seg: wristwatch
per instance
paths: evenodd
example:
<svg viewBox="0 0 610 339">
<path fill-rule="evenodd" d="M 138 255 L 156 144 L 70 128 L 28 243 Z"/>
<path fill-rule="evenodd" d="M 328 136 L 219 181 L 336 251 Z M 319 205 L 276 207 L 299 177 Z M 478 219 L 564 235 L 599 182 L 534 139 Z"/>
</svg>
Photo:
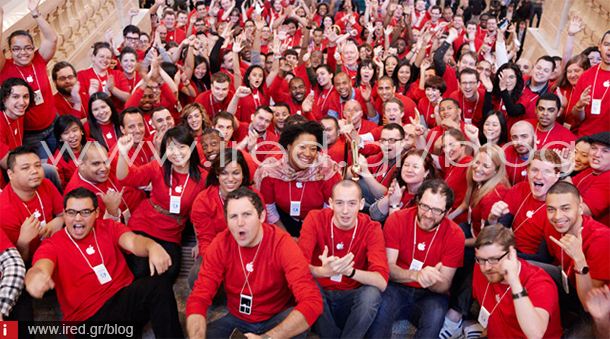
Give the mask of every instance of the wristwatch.
<svg viewBox="0 0 610 339">
<path fill-rule="evenodd" d="M 356 270 L 357 269 L 353 268 L 352 272 L 348 275 L 345 277 L 349 278 L 353 278 L 356 272 Z"/>
<path fill-rule="evenodd" d="M 42 15 L 40 11 L 40 10 L 35 11 L 37 12 L 32 12 L 30 13 L 34 19 L 35 19 L 41 16 Z"/>
<path fill-rule="evenodd" d="M 519 299 L 525 297 L 529 296 L 528 295 L 527 291 L 525 287 L 524 286 L 522 292 L 514 294 L 512 294 L 512 297 L 515 301 L 515 299 Z"/>
<path fill-rule="evenodd" d="M 575 267 L 577 266 L 574 266 L 574 271 L 576 274 L 583 275 L 587 275 L 589 272 L 589 267 L 587 266 L 583 266 L 580 270 Z"/>
</svg>

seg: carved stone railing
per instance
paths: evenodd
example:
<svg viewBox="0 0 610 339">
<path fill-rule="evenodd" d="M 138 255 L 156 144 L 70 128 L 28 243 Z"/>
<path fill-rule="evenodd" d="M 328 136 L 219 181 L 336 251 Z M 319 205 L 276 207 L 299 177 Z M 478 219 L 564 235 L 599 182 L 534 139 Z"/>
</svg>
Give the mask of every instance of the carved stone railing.
<svg viewBox="0 0 610 339">
<path fill-rule="evenodd" d="M 65 60 L 73 64 L 77 70 L 88 68 L 91 63 L 91 47 L 95 41 L 103 41 L 106 30 L 112 28 L 115 32 L 115 39 L 118 44 L 122 41 L 122 31 L 123 23 L 127 18 L 127 13 L 130 8 L 138 8 L 138 0 L 43 0 L 39 7 L 42 14 L 55 29 L 58 35 L 57 51 L 53 59 L 49 64 L 49 71 L 56 62 Z M 39 46 L 44 37 L 27 9 L 27 1 L 23 0 L 20 4 L 7 5 L 9 11 L 14 11 L 10 13 L 5 12 L 5 18 L 12 15 L 11 20 L 6 20 L 1 45 L 2 52 L 9 58 L 7 37 L 14 31 L 20 29 L 29 31 L 33 38 L 36 46 Z M 141 10 L 140 14 L 134 20 L 138 26 L 146 31 L 150 31 L 150 22 L 145 10 Z M 12 24 L 6 28 L 6 21 Z"/>
</svg>

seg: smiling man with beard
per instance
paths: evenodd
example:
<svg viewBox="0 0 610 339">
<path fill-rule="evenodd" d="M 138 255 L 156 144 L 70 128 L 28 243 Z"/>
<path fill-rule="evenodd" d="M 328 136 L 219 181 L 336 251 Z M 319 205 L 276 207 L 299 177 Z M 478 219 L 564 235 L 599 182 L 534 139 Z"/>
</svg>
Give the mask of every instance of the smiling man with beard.
<svg viewBox="0 0 610 339">
<path fill-rule="evenodd" d="M 55 106 L 59 114 L 62 115 L 71 114 L 82 120 L 87 118 L 88 114 L 88 109 L 87 104 L 89 100 L 87 93 L 80 91 L 80 84 L 77 79 L 77 73 L 74 67 L 66 61 L 62 61 L 54 65 L 52 72 L 52 78 L 58 92 L 54 95 L 55 99 Z"/>
<path fill-rule="evenodd" d="M 426 180 L 419 189 L 416 196 L 417 206 L 395 212 L 388 217 L 383 230 L 387 257 L 390 271 L 390 282 L 382 297 L 382 301 L 375 319 L 366 337 L 374 338 L 390 338 L 392 333 L 392 322 L 399 319 L 407 319 L 418 328 L 415 334 L 415 338 L 437 338 L 442 327 L 448 307 L 449 297 L 447 293 L 457 268 L 462 266 L 463 260 L 465 237 L 460 227 L 446 216 L 454 202 L 454 193 L 442 179 Z"/>
<path fill-rule="evenodd" d="M 545 208 L 545 199 L 549 188 L 558 181 L 561 167 L 561 159 L 553 150 L 545 149 L 535 152 L 527 170 L 527 181 L 521 182 L 512 187 L 505 196 L 503 201 L 498 201 L 492 207 L 488 219 L 488 224 L 495 224 L 499 222 L 513 230 L 516 243 L 516 248 L 519 252 L 519 258 L 544 262 L 549 261 L 546 257 L 546 245 L 543 241 L 546 221 Z"/>
<path fill-rule="evenodd" d="M 560 338 L 562 334 L 557 289 L 551 278 L 541 268 L 531 265 L 526 261 L 517 257 L 515 238 L 510 230 L 501 225 L 491 225 L 483 228 L 475 243 L 475 259 L 481 269 L 475 267 L 473 278 L 473 296 L 479 301 L 481 308 L 478 318 L 479 324 L 487 329 L 487 338 Z"/>
</svg>

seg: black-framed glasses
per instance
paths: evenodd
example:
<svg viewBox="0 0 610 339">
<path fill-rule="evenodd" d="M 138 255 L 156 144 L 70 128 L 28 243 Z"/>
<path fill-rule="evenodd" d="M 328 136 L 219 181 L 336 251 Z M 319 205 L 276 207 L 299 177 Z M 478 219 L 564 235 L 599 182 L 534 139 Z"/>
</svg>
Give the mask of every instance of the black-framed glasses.
<svg viewBox="0 0 610 339">
<path fill-rule="evenodd" d="M 76 217 L 77 214 L 79 214 L 83 217 L 88 217 L 96 210 L 94 209 L 87 209 L 79 210 L 69 209 L 65 211 L 65 214 L 70 217 Z"/>
<path fill-rule="evenodd" d="M 487 262 L 491 265 L 495 265 L 499 263 L 500 261 L 501 260 L 509 254 L 508 250 L 507 252 L 502 255 L 502 256 L 494 258 L 483 259 L 476 256 L 475 257 L 476 264 L 483 265 Z"/>
<path fill-rule="evenodd" d="M 432 213 L 433 214 L 439 216 L 441 215 L 446 211 L 441 209 L 431 207 L 425 204 L 420 202 L 418 205 L 422 212 L 427 213 L 425 212 L 431 211 Z"/>
<path fill-rule="evenodd" d="M 381 138 L 380 137 L 379 142 L 382 143 L 395 144 L 396 142 L 404 140 L 403 139 L 387 138 L 389 139 Z"/>
</svg>

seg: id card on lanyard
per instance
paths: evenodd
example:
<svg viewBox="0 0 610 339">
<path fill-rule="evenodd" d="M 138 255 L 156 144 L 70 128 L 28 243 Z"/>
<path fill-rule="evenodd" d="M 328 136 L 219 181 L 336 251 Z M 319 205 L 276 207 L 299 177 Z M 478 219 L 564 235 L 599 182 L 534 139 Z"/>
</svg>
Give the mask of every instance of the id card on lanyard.
<svg viewBox="0 0 610 339">
<path fill-rule="evenodd" d="M 190 177 L 190 172 L 187 176 L 184 186 L 180 185 L 179 185 L 175 187 L 175 191 L 181 195 L 179 196 L 173 196 L 172 193 L 172 189 L 173 188 L 169 187 L 170 204 L 169 212 L 172 214 L 180 214 L 181 200 L 187 185 Z M 173 170 L 172 168 L 172 172 L 170 175 L 170 185 L 172 184 L 173 180 Z"/>
</svg>

